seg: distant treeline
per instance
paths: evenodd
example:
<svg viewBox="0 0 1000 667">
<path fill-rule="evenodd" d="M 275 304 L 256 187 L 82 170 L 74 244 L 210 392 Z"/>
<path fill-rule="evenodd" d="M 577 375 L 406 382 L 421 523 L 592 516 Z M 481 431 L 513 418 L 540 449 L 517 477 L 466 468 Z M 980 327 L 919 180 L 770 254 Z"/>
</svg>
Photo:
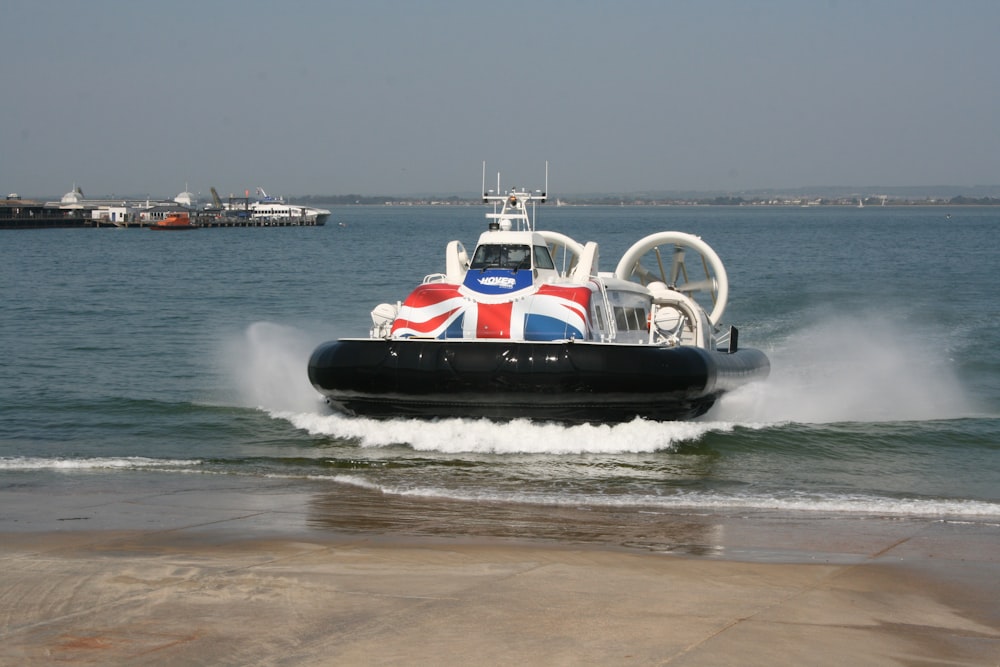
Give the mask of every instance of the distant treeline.
<svg viewBox="0 0 1000 667">
<path fill-rule="evenodd" d="M 673 198 L 654 198 L 638 195 L 605 195 L 582 197 L 561 197 L 560 202 L 569 205 L 668 205 L 737 206 L 785 205 L 805 203 L 805 199 L 793 199 L 770 196 L 765 197 L 719 196 Z M 481 198 L 455 195 L 443 196 L 424 195 L 418 196 L 362 195 L 348 194 L 344 195 L 308 195 L 291 198 L 295 202 L 310 205 L 418 205 L 422 204 L 467 205 L 481 203 Z M 888 198 L 886 203 L 892 205 L 964 205 L 993 206 L 1000 205 L 1000 197 L 974 197 L 961 195 L 945 199 L 910 199 Z M 807 200 L 813 205 L 830 206 L 857 205 L 858 197 L 823 198 Z M 882 203 L 881 197 L 862 197 L 863 204 L 876 206 Z"/>
<path fill-rule="evenodd" d="M 961 205 L 1000 205 L 1000 198 L 986 197 L 977 198 L 962 196 L 958 196 L 948 200 L 948 204 Z"/>
<path fill-rule="evenodd" d="M 345 195 L 309 195 L 290 198 L 293 202 L 311 205 L 375 205 L 425 203 L 437 203 L 460 204 L 477 203 L 481 200 L 460 197 L 455 195 L 438 197 L 432 196 L 403 196 L 373 195 L 369 196 L 352 194 Z"/>
</svg>

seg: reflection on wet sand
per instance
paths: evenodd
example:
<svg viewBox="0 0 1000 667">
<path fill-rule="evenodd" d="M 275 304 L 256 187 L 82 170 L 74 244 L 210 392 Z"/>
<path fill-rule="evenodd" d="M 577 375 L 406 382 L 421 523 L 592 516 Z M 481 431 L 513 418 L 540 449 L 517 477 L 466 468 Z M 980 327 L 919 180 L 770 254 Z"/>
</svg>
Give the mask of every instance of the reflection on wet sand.
<svg viewBox="0 0 1000 667">
<path fill-rule="evenodd" d="M 370 489 L 346 487 L 316 494 L 310 501 L 307 523 L 310 527 L 340 532 L 391 533 L 424 537 L 485 538 L 502 538 L 556 541 L 565 545 L 589 545 L 635 549 L 695 556 L 721 555 L 724 549 L 721 540 L 724 526 L 710 516 L 680 514 L 630 508 L 516 504 L 491 501 L 462 501 L 406 495 L 393 495 Z"/>
</svg>

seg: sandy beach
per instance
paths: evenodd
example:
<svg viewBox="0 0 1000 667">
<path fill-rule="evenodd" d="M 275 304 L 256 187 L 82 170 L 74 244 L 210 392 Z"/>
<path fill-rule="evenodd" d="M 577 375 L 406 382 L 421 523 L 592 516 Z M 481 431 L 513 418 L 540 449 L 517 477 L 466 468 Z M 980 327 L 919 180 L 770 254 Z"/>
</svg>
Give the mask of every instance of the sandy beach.
<svg viewBox="0 0 1000 667">
<path fill-rule="evenodd" d="M 768 514 L 640 513 L 609 509 L 468 504 L 395 496 L 322 483 L 194 474 L 165 476 L 114 475 L 72 476 L 43 488 L 12 485 L 0 491 L 0 664 L 355 665 L 999 665 L 1000 649 L 1000 528 L 967 523 Z"/>
</svg>

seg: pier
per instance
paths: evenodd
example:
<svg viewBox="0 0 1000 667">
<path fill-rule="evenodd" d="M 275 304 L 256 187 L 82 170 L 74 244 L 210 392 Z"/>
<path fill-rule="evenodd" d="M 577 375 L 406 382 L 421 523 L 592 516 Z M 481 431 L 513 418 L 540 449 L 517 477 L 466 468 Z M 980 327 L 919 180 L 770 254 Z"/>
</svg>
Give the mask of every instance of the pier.
<svg viewBox="0 0 1000 667">
<path fill-rule="evenodd" d="M 233 199 L 226 206 L 214 195 L 214 206 L 198 208 L 188 192 L 182 193 L 172 201 L 133 201 L 117 199 L 85 199 L 80 188 L 76 186 L 59 201 L 44 202 L 22 198 L 16 193 L 9 194 L 0 204 L 0 229 L 83 228 L 141 228 L 153 226 L 175 213 L 188 213 L 194 226 L 206 228 L 225 227 L 308 227 L 324 226 L 330 215 L 328 210 L 285 203 L 284 199 L 267 197 L 253 202 L 249 197 Z"/>
<path fill-rule="evenodd" d="M 76 228 L 97 226 L 96 221 L 86 216 L 82 210 L 76 209 L 64 209 L 48 207 L 42 202 L 22 199 L 12 194 L 0 203 L 0 229 Z"/>
</svg>

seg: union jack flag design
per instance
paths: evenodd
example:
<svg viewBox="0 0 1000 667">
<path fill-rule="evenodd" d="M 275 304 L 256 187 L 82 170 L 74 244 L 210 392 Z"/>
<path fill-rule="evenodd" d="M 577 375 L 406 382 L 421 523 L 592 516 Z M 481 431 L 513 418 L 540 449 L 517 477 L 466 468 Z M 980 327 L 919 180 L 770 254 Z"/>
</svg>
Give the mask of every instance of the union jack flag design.
<svg viewBox="0 0 1000 667">
<path fill-rule="evenodd" d="M 588 315 L 592 291 L 585 285 L 564 286 L 545 284 L 504 296 L 492 295 L 483 299 L 475 298 L 482 295 L 465 285 L 445 283 L 419 285 L 405 300 L 392 326 L 391 335 L 395 338 L 420 337 L 425 338 L 506 339 L 539 341 L 573 339 L 587 339 L 590 327 Z"/>
</svg>

